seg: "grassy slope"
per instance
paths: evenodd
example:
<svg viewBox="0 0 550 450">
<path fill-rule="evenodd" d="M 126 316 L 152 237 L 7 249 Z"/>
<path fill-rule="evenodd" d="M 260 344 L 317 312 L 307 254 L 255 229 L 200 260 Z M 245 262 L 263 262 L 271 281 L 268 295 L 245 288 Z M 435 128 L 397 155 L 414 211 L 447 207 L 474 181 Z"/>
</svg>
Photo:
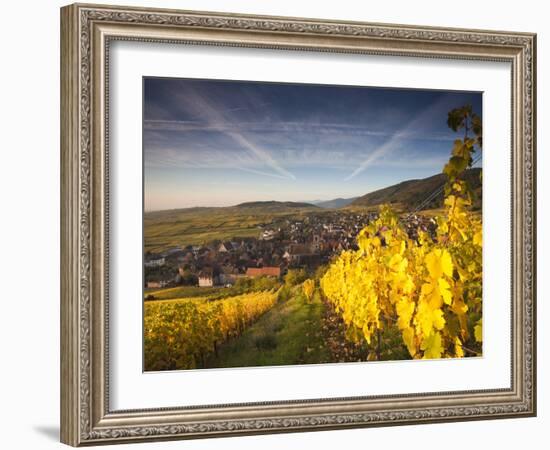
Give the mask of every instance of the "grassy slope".
<svg viewBox="0 0 550 450">
<path fill-rule="evenodd" d="M 220 350 L 219 357 L 212 357 L 207 363 L 207 367 L 241 367 L 301 364 L 329 362 L 331 358 L 322 333 L 324 306 L 317 296 L 310 304 L 306 301 L 304 296 L 299 294 L 300 287 L 295 289 L 294 296 L 287 301 L 276 305 L 243 333 L 241 337 L 224 345 Z"/>
<path fill-rule="evenodd" d="M 409 180 L 370 193 L 356 199 L 349 206 L 351 209 L 359 207 L 368 208 L 376 207 L 381 204 L 386 203 L 394 204 L 398 209 L 409 210 L 419 205 L 429 196 L 435 191 L 443 186 L 448 178 L 442 173 L 424 179 L 416 180 Z M 465 171 L 463 177 L 472 187 L 480 199 L 481 197 L 481 188 L 480 169 L 475 168 Z M 443 203 L 443 193 L 441 192 L 431 203 L 425 206 L 425 209 L 431 209 L 441 207 Z"/>
</svg>

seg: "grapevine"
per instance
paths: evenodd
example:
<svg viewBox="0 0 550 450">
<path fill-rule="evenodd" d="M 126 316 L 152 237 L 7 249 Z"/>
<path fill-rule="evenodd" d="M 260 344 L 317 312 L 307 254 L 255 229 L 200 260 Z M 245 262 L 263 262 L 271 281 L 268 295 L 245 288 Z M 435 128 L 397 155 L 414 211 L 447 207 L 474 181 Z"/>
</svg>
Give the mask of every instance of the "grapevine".
<svg viewBox="0 0 550 450">
<path fill-rule="evenodd" d="M 449 112 L 448 124 L 455 132 L 464 128 L 464 138 L 455 140 L 450 159 L 443 170 L 447 177 L 445 189 L 444 214 L 436 218 L 437 227 L 434 237 L 418 229 L 417 239 L 411 239 L 394 211 L 387 205 L 381 207 L 379 217 L 364 228 L 357 236 L 358 250 L 343 251 L 320 280 L 322 290 L 327 299 L 332 302 L 346 324 L 350 338 L 357 341 L 363 339 L 370 346 L 375 338 L 380 346 L 380 332 L 396 326 L 411 358 L 432 358 L 472 356 L 481 354 L 482 326 L 482 220 L 469 211 L 474 197 L 467 183 L 461 179 L 462 173 L 473 164 L 472 154 L 481 147 L 481 122 L 468 105 Z"/>
<path fill-rule="evenodd" d="M 204 367 L 207 356 L 216 353 L 219 344 L 242 334 L 245 328 L 275 304 L 278 293 L 270 291 L 261 291 L 213 301 L 206 299 L 188 299 L 148 302 L 144 304 L 144 328 L 145 370 L 188 369 Z"/>
</svg>

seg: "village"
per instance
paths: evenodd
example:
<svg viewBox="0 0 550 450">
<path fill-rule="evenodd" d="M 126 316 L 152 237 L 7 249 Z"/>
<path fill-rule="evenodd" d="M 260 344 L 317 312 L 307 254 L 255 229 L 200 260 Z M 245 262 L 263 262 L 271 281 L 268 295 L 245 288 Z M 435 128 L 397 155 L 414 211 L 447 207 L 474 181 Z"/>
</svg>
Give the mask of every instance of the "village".
<svg viewBox="0 0 550 450">
<path fill-rule="evenodd" d="M 181 285 L 205 287 L 222 286 L 231 286 L 240 278 L 254 278 L 263 276 L 276 277 L 283 277 L 289 269 L 302 268 L 311 273 L 320 266 L 329 262 L 330 258 L 344 250 L 356 249 L 356 237 L 360 230 L 378 217 L 377 213 L 371 212 L 366 213 L 344 212 L 340 210 L 283 219 L 259 226 L 257 237 L 253 237 L 222 241 L 217 240 L 204 245 L 190 245 L 172 248 L 160 253 L 147 252 L 144 256 L 144 281 L 146 289 L 155 289 Z M 415 239 L 418 228 L 430 232 L 435 228 L 435 223 L 425 216 L 413 214 L 401 218 L 411 238 Z"/>
</svg>

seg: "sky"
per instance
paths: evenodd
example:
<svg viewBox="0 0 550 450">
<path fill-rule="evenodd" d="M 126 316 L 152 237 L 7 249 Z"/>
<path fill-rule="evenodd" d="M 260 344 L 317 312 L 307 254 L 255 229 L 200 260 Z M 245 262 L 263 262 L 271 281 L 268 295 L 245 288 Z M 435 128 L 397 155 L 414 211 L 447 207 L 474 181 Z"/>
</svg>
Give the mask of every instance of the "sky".
<svg viewBox="0 0 550 450">
<path fill-rule="evenodd" d="M 450 130 L 446 123 L 448 110 L 470 103 L 481 117 L 482 94 L 470 92 L 279 83 L 165 78 L 144 78 L 143 142 L 144 160 L 144 206 L 146 211 L 205 206 L 229 206 L 251 201 L 313 201 L 355 197 L 405 180 L 423 178 L 439 173 L 449 157 L 453 141 L 463 136 Z"/>
</svg>

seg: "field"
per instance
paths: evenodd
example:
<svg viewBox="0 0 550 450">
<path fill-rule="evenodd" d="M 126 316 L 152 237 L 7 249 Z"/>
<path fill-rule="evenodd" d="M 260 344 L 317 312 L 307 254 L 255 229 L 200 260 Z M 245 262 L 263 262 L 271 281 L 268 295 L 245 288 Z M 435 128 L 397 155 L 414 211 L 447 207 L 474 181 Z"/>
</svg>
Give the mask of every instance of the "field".
<svg viewBox="0 0 550 450">
<path fill-rule="evenodd" d="M 195 208 L 145 213 L 144 218 L 145 242 L 145 251 L 158 252 L 178 246 L 206 244 L 215 240 L 225 240 L 252 237 L 258 237 L 262 225 L 275 223 L 290 218 L 300 218 L 312 212 L 323 212 L 318 208 L 311 206 L 288 208 L 284 207 L 276 208 L 271 208 L 263 206 L 253 207 L 241 207 L 237 206 L 226 208 Z"/>
</svg>

